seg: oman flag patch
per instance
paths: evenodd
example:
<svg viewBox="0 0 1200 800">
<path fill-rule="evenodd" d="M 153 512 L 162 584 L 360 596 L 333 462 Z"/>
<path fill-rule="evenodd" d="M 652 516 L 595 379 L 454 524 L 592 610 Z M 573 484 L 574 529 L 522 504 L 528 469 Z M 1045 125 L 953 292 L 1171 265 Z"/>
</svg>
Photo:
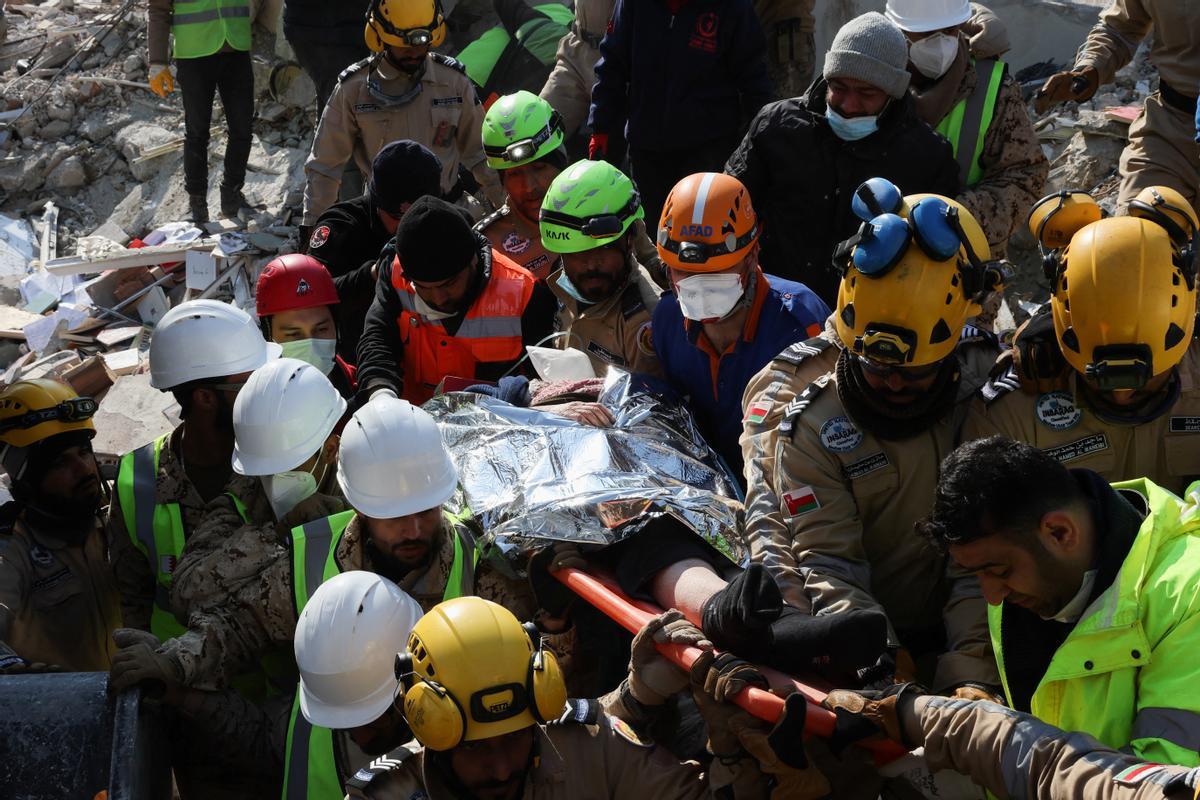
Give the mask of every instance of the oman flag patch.
<svg viewBox="0 0 1200 800">
<path fill-rule="evenodd" d="M 813 490 L 808 485 L 803 485 L 782 495 L 783 503 L 789 517 L 793 517 L 801 515 L 817 510 L 820 506 Z"/>
</svg>

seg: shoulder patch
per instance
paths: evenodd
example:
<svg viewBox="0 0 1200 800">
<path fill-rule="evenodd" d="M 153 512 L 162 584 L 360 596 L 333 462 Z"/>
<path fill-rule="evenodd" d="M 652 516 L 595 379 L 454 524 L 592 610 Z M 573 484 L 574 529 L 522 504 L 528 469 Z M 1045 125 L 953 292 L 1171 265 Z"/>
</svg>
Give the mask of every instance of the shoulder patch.
<svg viewBox="0 0 1200 800">
<path fill-rule="evenodd" d="M 1044 425 L 1053 430 L 1067 430 L 1076 426 L 1082 418 L 1083 413 L 1078 407 L 1073 396 L 1069 392 L 1059 391 L 1051 391 L 1038 396 L 1035 406 L 1035 413 L 1038 420 Z"/>
<path fill-rule="evenodd" d="M 466 73 L 466 68 L 464 64 L 454 58 L 438 52 L 429 52 L 431 59 L 438 63 L 456 70 L 465 75 Z"/>
<path fill-rule="evenodd" d="M 569 698 L 563 713 L 558 719 L 550 721 L 546 724 L 557 725 L 575 724 L 592 725 L 597 724 L 601 712 L 600 705 L 596 700 Z"/>
<path fill-rule="evenodd" d="M 960 343 L 966 343 L 983 342 L 998 347 L 1000 342 L 999 337 L 994 332 L 988 331 L 971 324 L 964 324 L 961 333 Z"/>
<path fill-rule="evenodd" d="M 358 71 L 372 62 L 375 56 L 370 56 L 351 64 L 339 73 L 337 80 L 339 84 Z"/>
<path fill-rule="evenodd" d="M 483 217 L 480 221 L 475 224 L 473 230 L 482 234 L 491 225 L 497 221 L 503 219 L 509 212 L 507 205 L 502 205 L 500 208 Z"/>
<path fill-rule="evenodd" d="M 824 389 L 828 382 L 828 376 L 822 376 L 811 383 L 784 408 L 780 425 L 780 434 L 790 438 L 793 434 L 796 421 L 813 400 Z"/>
<path fill-rule="evenodd" d="M 791 345 L 779 354 L 775 359 L 798 366 L 805 360 L 819 355 L 833 346 L 832 342 L 823 337 L 818 336 Z"/>
<path fill-rule="evenodd" d="M 864 435 L 846 415 L 839 415 L 829 419 L 821 425 L 819 434 L 821 443 L 827 450 L 837 453 L 849 453 L 863 443 Z"/>
<path fill-rule="evenodd" d="M 331 231 L 329 225 L 321 225 L 312 232 L 309 243 L 309 249 L 318 249 L 328 242 Z"/>
<path fill-rule="evenodd" d="M 385 755 L 375 759 L 366 766 L 360 769 L 346 782 L 348 787 L 361 790 L 366 788 L 374 779 L 384 773 L 397 769 L 409 758 L 414 755 L 414 751 L 406 747 L 402 746 Z"/>
<path fill-rule="evenodd" d="M 637 346 L 639 351 L 644 355 L 652 357 L 657 356 L 653 346 L 652 325 L 652 321 L 647 321 L 640 326 L 636 335 Z"/>
<path fill-rule="evenodd" d="M 819 509 L 820 505 L 812 488 L 807 485 L 802 485 L 797 488 L 784 493 L 781 497 L 784 509 L 788 518 L 793 518 Z"/>
<path fill-rule="evenodd" d="M 1015 390 L 1020 390 L 1020 380 L 1014 366 L 1010 364 L 1006 370 L 999 375 L 989 377 L 988 381 L 983 384 L 978 391 L 981 398 L 989 405 L 999 398 Z"/>
<path fill-rule="evenodd" d="M 613 716 L 605 714 L 605 718 L 609 726 L 618 736 L 637 747 L 649 749 L 654 747 L 654 744 L 643 739 L 623 720 Z"/>
</svg>

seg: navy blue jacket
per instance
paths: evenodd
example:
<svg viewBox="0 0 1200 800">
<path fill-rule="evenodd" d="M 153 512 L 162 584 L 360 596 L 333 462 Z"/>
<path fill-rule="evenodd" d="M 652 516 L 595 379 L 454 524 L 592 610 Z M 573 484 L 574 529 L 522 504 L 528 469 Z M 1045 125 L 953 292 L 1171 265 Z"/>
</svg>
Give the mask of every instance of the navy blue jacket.
<svg viewBox="0 0 1200 800">
<path fill-rule="evenodd" d="M 766 42 L 751 0 L 692 0 L 673 17 L 663 0 L 618 0 L 601 46 L 589 121 L 594 132 L 618 136 L 624 130 L 630 147 L 661 151 L 679 150 L 701 143 L 741 134 L 760 107 L 774 98 L 766 63 Z"/>
<path fill-rule="evenodd" d="M 744 485 L 743 464 L 739 441 L 743 425 L 742 398 L 749 381 L 783 350 L 820 333 L 831 310 L 822 300 L 804 285 L 760 272 L 751 310 L 746 320 L 742 337 L 725 353 L 717 354 L 702 333 L 703 325 L 685 319 L 673 292 L 664 294 L 654 312 L 651 325 L 652 344 L 670 387 L 687 401 L 701 433 Z"/>
</svg>

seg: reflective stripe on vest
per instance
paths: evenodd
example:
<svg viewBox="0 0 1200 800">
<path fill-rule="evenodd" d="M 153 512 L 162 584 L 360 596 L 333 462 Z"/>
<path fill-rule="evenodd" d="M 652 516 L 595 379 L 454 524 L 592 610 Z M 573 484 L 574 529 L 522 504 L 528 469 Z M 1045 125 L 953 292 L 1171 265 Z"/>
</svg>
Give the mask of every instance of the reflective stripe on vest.
<svg viewBox="0 0 1200 800">
<path fill-rule="evenodd" d="M 976 71 L 976 84 L 971 94 L 957 103 L 935 129 L 951 142 L 955 158 L 959 166 L 959 173 L 966 186 L 974 186 L 982 177 L 983 169 L 979 161 L 983 151 L 984 141 L 993 119 L 1000 88 L 1007 67 L 1005 63 L 996 59 L 973 60 Z"/>
<path fill-rule="evenodd" d="M 172 19 L 172 32 L 174 36 L 174 54 L 176 58 L 198 58 L 214 54 L 228 43 L 234 50 L 249 51 L 251 42 L 250 5 L 248 0 L 180 0 L 174 4 Z"/>
<path fill-rule="evenodd" d="M 335 761 L 332 730 L 310 723 L 300 710 L 297 690 L 288 727 L 283 795 L 284 800 L 339 800 L 345 796 Z M 292 530 L 294 589 L 298 616 L 320 585 L 341 572 L 335 557 L 337 546 L 355 512 L 351 510 L 297 527 Z M 454 533 L 454 559 L 442 601 L 473 593 L 475 568 L 479 553 L 470 532 L 447 515 Z M 471 558 L 463 557 L 469 548 Z"/>
<path fill-rule="evenodd" d="M 483 290 L 473 303 L 455 334 L 451 337 L 440 322 L 427 320 L 416 310 L 415 287 L 405 278 L 398 258 L 392 262 L 392 282 L 403 310 L 397 321 L 404 347 L 404 398 L 417 405 L 429 399 L 442 379 L 448 376 L 474 378 L 478 363 L 502 362 L 519 359 L 523 348 L 521 317 L 532 295 L 535 280 L 530 272 L 501 254 L 492 251 L 491 276 Z"/>
<path fill-rule="evenodd" d="M 165 435 L 122 457 L 118 473 L 117 490 L 127 531 L 135 547 L 145 554 L 155 577 L 155 596 L 151 618 L 151 632 L 162 641 L 180 636 L 187 630 L 170 611 L 170 590 L 173 573 L 184 548 L 186 536 L 179 503 L 156 504 L 156 490 L 161 451 L 167 444 L 170 434 Z M 248 521 L 245 506 L 235 495 L 228 493 L 244 522 Z"/>
</svg>

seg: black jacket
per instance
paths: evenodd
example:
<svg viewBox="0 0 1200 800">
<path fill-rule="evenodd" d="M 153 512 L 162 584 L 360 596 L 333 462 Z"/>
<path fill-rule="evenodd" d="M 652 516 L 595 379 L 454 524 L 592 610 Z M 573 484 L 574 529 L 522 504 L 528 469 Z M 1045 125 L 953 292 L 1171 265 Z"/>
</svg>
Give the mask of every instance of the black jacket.
<svg viewBox="0 0 1200 800">
<path fill-rule="evenodd" d="M 763 226 L 761 265 L 769 273 L 804 283 L 832 308 L 836 306 L 839 275 L 832 266 L 832 253 L 838 243 L 854 234 L 861 221 L 851 212 L 850 201 L 855 188 L 870 177 L 884 177 L 895 183 L 904 194 L 931 192 L 955 198 L 959 192 L 958 168 L 949 142 L 916 116 L 910 97 L 891 101 L 881 117 L 879 131 L 857 142 L 846 142 L 836 137 L 825 118 L 825 81 L 819 78 L 803 96 L 775 102 L 763 107 L 752 122 L 745 138 L 729 159 L 725 171 L 745 183 Z"/>
<path fill-rule="evenodd" d="M 366 14 L 370 0 L 285 0 L 283 10 L 283 26 L 285 36 L 289 42 L 331 46 L 339 45 L 362 46 Z"/>
<path fill-rule="evenodd" d="M 403 311 L 397 291 L 392 283 L 392 260 L 380 260 L 376 297 L 367 315 L 359 345 L 357 378 L 359 391 L 368 395 L 376 388 L 390 388 L 402 397 L 403 377 L 403 347 L 397 322 Z M 552 333 L 557 306 L 555 297 L 542 281 L 537 281 L 521 319 L 523 341 L 525 345 L 537 344 Z M 475 234 L 479 242 L 481 272 L 470 292 L 468 300 L 462 313 L 441 321 L 448 334 L 454 335 L 465 319 L 466 311 L 491 278 L 492 252 L 490 242 L 480 234 Z M 513 366 L 514 362 L 480 363 L 475 378 L 495 381 Z M 522 367 L 530 367 L 527 360 Z M 533 374 L 530 368 L 523 372 Z"/>
<path fill-rule="evenodd" d="M 374 299 L 375 283 L 371 270 L 385 246 L 392 242 L 392 236 L 386 231 L 367 196 L 362 196 L 337 203 L 322 214 L 314 225 L 307 253 L 326 266 L 334 279 L 340 301 L 338 312 L 339 326 L 338 354 L 351 364 L 356 363 L 356 355 L 364 319 Z"/>
</svg>

